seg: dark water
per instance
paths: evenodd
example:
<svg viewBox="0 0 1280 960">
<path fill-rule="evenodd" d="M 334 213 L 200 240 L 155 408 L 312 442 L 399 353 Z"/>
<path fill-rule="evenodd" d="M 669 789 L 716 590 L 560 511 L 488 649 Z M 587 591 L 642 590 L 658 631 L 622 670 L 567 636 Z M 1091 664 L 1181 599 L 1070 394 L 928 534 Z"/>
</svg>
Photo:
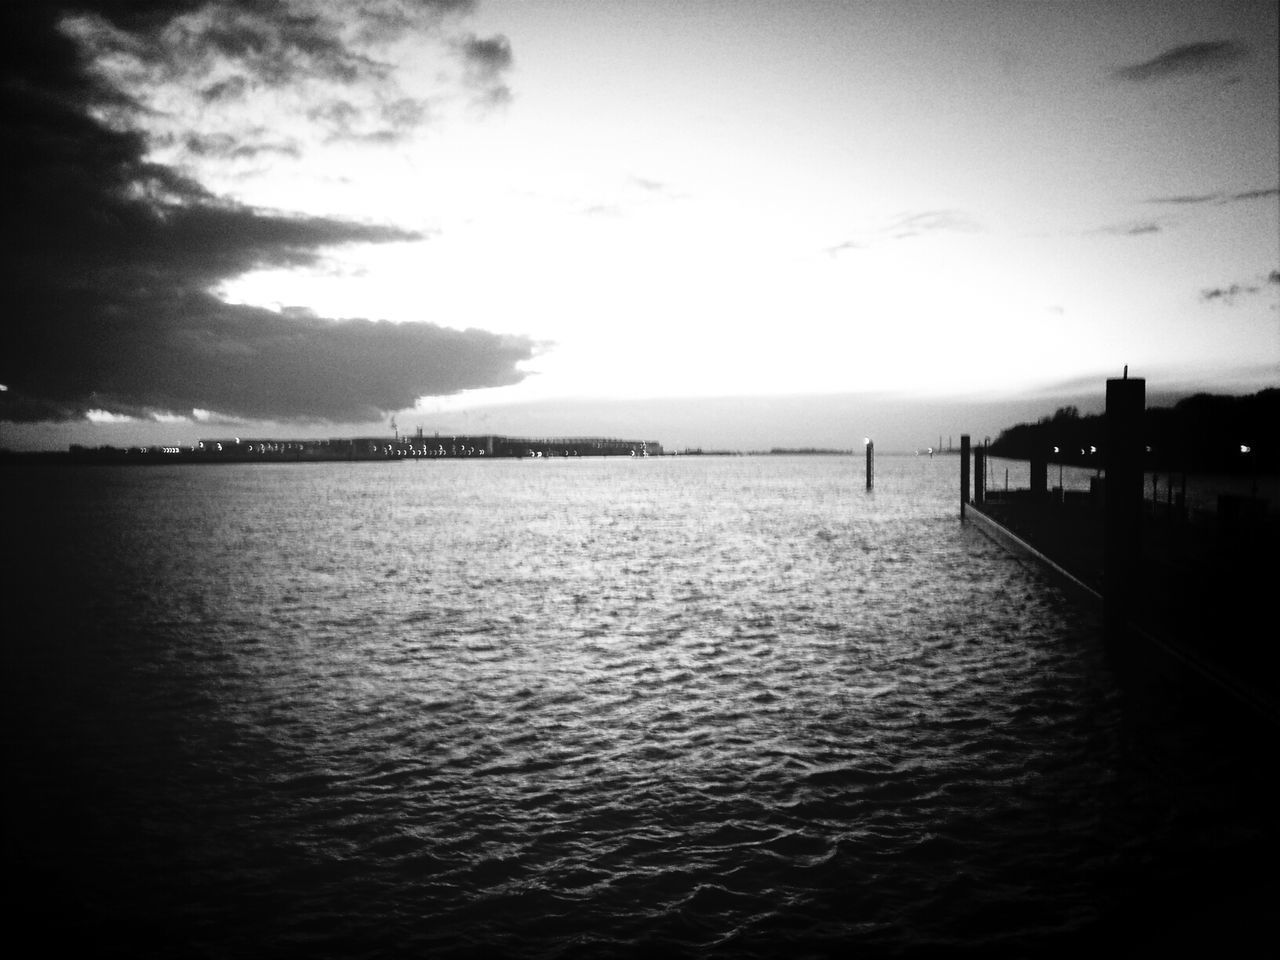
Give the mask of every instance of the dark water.
<svg viewBox="0 0 1280 960">
<path fill-rule="evenodd" d="M 862 490 L 860 462 L 823 457 L 7 470 L 4 475 L 7 764 L 6 858 L 18 890 L 12 921 L 51 940 L 82 939 L 99 952 L 194 956 L 594 956 L 648 952 L 706 956 L 1030 954 L 1085 949 L 1115 938 L 1221 946 L 1270 927 L 1276 885 L 1248 874 L 1275 869 L 1269 739 L 1151 668 L 1139 688 L 1119 684 L 1094 624 L 1041 576 L 957 521 L 954 459 L 880 458 L 874 495 Z"/>
</svg>

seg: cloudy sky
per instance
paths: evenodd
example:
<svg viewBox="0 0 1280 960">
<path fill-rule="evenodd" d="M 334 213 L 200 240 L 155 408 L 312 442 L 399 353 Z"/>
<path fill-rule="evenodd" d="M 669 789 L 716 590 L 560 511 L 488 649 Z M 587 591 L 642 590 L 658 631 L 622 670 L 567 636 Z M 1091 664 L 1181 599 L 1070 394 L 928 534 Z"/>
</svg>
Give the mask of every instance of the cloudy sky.
<svg viewBox="0 0 1280 960">
<path fill-rule="evenodd" d="M 909 448 L 961 430 L 992 434 L 1016 415 L 1093 395 L 1126 363 L 1153 391 L 1247 392 L 1280 383 L 1280 206 L 1275 2 L 805 2 L 794 0 L 24 0 L 0 6 L 4 173 L 9 181 L 0 348 L 0 445 L 21 448 L 79 443 L 188 442 L 199 436 L 306 436 L 409 430 L 646 436 L 677 446 L 856 445 L 866 433 Z"/>
</svg>

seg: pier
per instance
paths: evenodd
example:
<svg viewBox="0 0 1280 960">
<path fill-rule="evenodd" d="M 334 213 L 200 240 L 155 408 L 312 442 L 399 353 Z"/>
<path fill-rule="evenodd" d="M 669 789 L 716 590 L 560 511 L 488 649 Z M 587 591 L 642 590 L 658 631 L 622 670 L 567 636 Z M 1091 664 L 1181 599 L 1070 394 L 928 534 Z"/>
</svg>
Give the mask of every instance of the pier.
<svg viewBox="0 0 1280 960">
<path fill-rule="evenodd" d="M 1273 724 L 1280 724 L 1280 648 L 1274 639 L 1276 618 L 1270 601 L 1280 578 L 1280 519 L 1264 497 L 1219 493 L 1216 510 L 1193 509 L 1187 505 L 1186 476 L 1154 474 L 1147 488 L 1140 423 L 1144 383 L 1127 378 L 1108 382 L 1108 430 L 1105 471 L 1099 470 L 1086 491 L 1046 487 L 1051 452 L 1030 462 L 1029 487 L 1014 490 L 986 489 L 981 478 L 987 465 L 985 446 L 973 448 L 974 491 L 968 490 L 969 458 L 962 455 L 961 518 L 1019 555 L 1033 559 L 1072 596 L 1101 618 L 1110 656 L 1126 668 L 1153 657 Z"/>
</svg>

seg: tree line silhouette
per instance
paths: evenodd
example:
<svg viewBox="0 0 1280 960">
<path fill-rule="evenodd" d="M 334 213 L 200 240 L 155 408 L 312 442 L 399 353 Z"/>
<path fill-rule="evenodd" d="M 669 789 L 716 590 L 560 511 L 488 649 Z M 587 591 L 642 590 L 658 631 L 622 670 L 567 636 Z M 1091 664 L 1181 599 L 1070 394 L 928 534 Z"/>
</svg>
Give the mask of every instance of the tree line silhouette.
<svg viewBox="0 0 1280 960">
<path fill-rule="evenodd" d="M 1270 387 L 1253 395 L 1233 396 L 1201 393 L 1186 397 L 1170 407 L 1155 407 L 1145 410 L 1143 426 L 1149 469 L 1221 473 L 1275 472 L 1280 466 L 1280 389 Z M 991 446 L 990 455 L 1014 459 L 1047 458 L 1049 462 L 1092 467 L 1104 466 L 1106 433 L 1104 414 L 1081 415 L 1075 406 L 1065 406 L 1033 423 L 1022 423 L 1003 430 Z"/>
</svg>

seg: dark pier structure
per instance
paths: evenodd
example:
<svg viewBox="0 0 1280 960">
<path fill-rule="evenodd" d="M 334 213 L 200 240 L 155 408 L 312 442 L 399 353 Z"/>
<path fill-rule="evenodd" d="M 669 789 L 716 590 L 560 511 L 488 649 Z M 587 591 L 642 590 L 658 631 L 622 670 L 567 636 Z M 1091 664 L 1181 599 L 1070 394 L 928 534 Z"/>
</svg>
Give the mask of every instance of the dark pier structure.
<svg viewBox="0 0 1280 960">
<path fill-rule="evenodd" d="M 126 464 L 367 461 L 454 459 L 623 457 L 662 456 L 662 445 L 655 441 L 591 437 L 545 438 L 522 438 L 493 435 L 424 436 L 420 430 L 412 436 L 344 438 L 340 439 L 282 439 L 228 438 L 199 440 L 192 446 L 104 447 L 92 448 L 72 445 L 69 456 L 72 462 Z"/>
<path fill-rule="evenodd" d="M 1146 874 L 1130 897 L 1101 906 L 1098 922 L 1081 951 L 1139 947 L 1143 953 L 1237 953 L 1270 934 L 1279 888 L 1271 869 L 1280 853 L 1280 833 L 1273 825 L 1270 765 L 1280 721 L 1280 656 L 1274 598 L 1280 579 L 1280 485 L 1255 464 L 1276 464 L 1274 423 L 1250 426 L 1233 417 L 1210 435 L 1182 437 L 1182 448 L 1223 446 L 1224 434 L 1235 443 L 1245 469 L 1219 474 L 1221 458 L 1172 454 L 1158 433 L 1160 418 L 1145 410 L 1146 384 L 1127 375 L 1107 381 L 1104 429 L 1058 443 L 1053 426 L 1029 454 L 1029 489 L 968 489 L 968 456 L 962 458 L 962 515 L 966 522 L 1051 573 L 1079 602 L 1081 615 L 1102 626 L 1106 660 L 1118 685 L 1121 755 L 1150 777 L 1144 816 L 1170 832 L 1169 869 Z M 975 473 L 982 477 L 989 448 L 974 448 Z"/>
<path fill-rule="evenodd" d="M 1107 381 L 1105 435 L 1088 491 L 1065 489 L 1056 451 L 1043 450 L 1029 460 L 1030 489 L 987 489 L 987 446 L 973 448 L 974 489 L 969 490 L 969 437 L 962 437 L 961 516 L 1019 553 L 1032 556 L 1101 616 L 1109 652 L 1116 662 L 1130 670 L 1136 661 L 1180 672 L 1190 683 L 1243 707 L 1270 725 L 1280 725 L 1280 656 L 1272 598 L 1280 579 L 1280 516 L 1268 501 L 1254 493 L 1222 492 L 1216 496 L 1217 510 L 1193 510 L 1187 506 L 1186 475 L 1153 469 L 1149 438 L 1144 436 L 1145 380 L 1127 376 Z M 1057 485 L 1049 488 L 1049 465 L 1058 460 Z"/>
</svg>

